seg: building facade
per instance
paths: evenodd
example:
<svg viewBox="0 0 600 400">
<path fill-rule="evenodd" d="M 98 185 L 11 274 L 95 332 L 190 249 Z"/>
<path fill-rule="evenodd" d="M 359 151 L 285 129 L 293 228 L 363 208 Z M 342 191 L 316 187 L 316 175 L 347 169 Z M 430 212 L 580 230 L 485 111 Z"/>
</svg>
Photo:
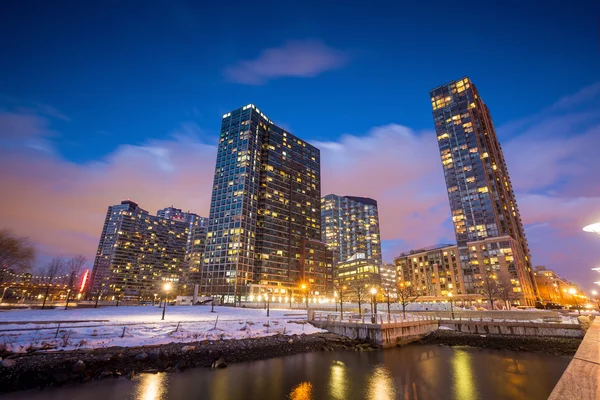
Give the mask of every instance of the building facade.
<svg viewBox="0 0 600 400">
<path fill-rule="evenodd" d="M 192 285 L 199 284 L 201 280 L 201 267 L 206 245 L 207 227 L 202 225 L 198 225 L 193 228 L 191 238 L 191 245 L 188 254 L 188 261 L 189 273 L 187 279 L 187 284 Z"/>
<path fill-rule="evenodd" d="M 182 284 L 181 279 L 187 270 L 186 257 L 186 250 L 189 234 L 189 226 L 187 222 L 153 216 L 141 208 L 134 201 L 127 200 L 108 208 L 96 256 L 90 279 L 89 294 L 93 296 L 118 297 L 125 300 L 150 299 L 156 293 L 162 293 L 163 283 L 170 282 L 177 287 Z"/>
<path fill-rule="evenodd" d="M 569 281 L 559 275 L 554 271 L 543 266 L 536 266 L 534 270 L 536 282 L 540 298 L 545 302 L 556 303 L 566 305 L 570 305 L 575 303 L 572 294 L 568 292 L 571 288 L 575 288 L 576 292 L 580 292 L 578 287 Z"/>
<path fill-rule="evenodd" d="M 370 297 L 369 291 L 371 287 L 380 287 L 381 283 L 381 264 L 374 260 L 366 258 L 365 253 L 357 253 L 346 261 L 340 262 L 335 265 L 333 278 L 334 282 L 334 287 L 341 291 L 343 287 L 347 288 L 343 290 L 348 295 L 343 298 L 353 300 L 360 294 L 364 298 Z"/>
<path fill-rule="evenodd" d="M 397 289 L 398 283 L 397 270 L 395 265 L 391 263 L 383 263 L 380 268 L 381 282 L 382 294 L 383 292 L 384 296 L 388 295 L 392 298 L 397 298 Z"/>
<path fill-rule="evenodd" d="M 420 249 L 412 250 L 401 254 L 394 259 L 398 277 L 398 281 L 406 285 L 411 285 L 415 287 L 422 300 L 444 300 L 450 292 L 457 299 L 468 299 L 467 293 L 463 279 L 457 246 L 450 244 L 442 244 Z"/>
<path fill-rule="evenodd" d="M 532 305 L 536 298 L 536 289 L 530 257 L 530 253 L 512 186 L 501 147 L 496 135 L 489 109 L 482 100 L 476 88 L 468 78 L 463 78 L 435 88 L 430 93 L 433 111 L 433 116 L 446 183 L 466 293 L 475 293 L 479 291 L 483 275 L 500 269 L 498 264 L 476 264 L 470 251 L 471 243 L 486 240 L 486 247 L 496 238 L 495 248 L 501 247 L 505 236 L 509 236 L 520 249 L 513 251 L 513 259 L 508 266 L 518 303 Z"/>
<path fill-rule="evenodd" d="M 357 253 L 363 253 L 366 257 L 381 265 L 382 260 L 379 221 L 377 203 L 374 199 L 351 196 L 341 196 L 333 194 L 328 194 L 321 199 L 322 240 L 333 253 L 334 264 L 345 261 Z"/>
<path fill-rule="evenodd" d="M 321 242 L 320 172 L 320 152 L 317 148 L 277 126 L 254 105 L 250 104 L 223 115 L 215 172 L 204 258 L 202 267 L 200 293 L 210 295 L 221 295 L 227 303 L 246 298 L 258 290 L 268 291 L 275 295 L 287 295 L 301 284 L 308 286 L 310 293 L 326 293 L 330 273 L 327 259 L 310 261 L 312 257 L 326 254 L 325 244 Z"/>
<path fill-rule="evenodd" d="M 186 245 L 186 261 L 187 269 L 182 277 L 182 283 L 179 287 L 178 293 L 181 295 L 188 295 L 193 293 L 194 285 L 199 283 L 200 279 L 200 267 L 203 257 L 204 248 L 205 248 L 208 219 L 191 212 L 185 212 L 180 209 L 170 206 L 157 211 L 157 217 L 187 223 L 189 226 L 189 233 Z"/>
</svg>

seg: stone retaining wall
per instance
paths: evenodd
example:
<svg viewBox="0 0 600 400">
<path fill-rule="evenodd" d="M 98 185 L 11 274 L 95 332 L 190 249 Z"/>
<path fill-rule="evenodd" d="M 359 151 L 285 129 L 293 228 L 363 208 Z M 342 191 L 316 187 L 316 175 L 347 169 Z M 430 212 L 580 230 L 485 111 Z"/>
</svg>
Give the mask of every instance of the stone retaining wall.
<svg viewBox="0 0 600 400">
<path fill-rule="evenodd" d="M 315 326 L 348 338 L 355 339 L 366 340 L 382 347 L 390 347 L 407 344 L 420 339 L 432 332 L 438 330 L 438 322 L 434 320 L 423 320 L 419 321 L 408 321 L 395 323 L 377 324 L 344 322 L 310 321 Z"/>
<path fill-rule="evenodd" d="M 440 320 L 439 323 L 440 327 L 446 327 L 458 332 L 474 334 L 488 334 L 511 335 L 534 336 L 569 337 L 578 338 L 582 338 L 584 334 L 579 324 L 533 323 L 535 322 L 506 322 L 486 321 Z"/>
</svg>

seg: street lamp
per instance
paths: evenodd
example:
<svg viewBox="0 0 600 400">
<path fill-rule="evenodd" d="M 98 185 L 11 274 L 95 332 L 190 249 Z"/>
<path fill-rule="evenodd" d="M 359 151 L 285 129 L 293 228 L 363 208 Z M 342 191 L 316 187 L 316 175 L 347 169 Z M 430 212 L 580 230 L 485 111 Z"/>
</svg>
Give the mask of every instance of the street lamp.
<svg viewBox="0 0 600 400">
<path fill-rule="evenodd" d="M 161 320 L 164 320 L 165 316 L 166 309 L 167 303 L 167 297 L 168 293 L 171 288 L 171 283 L 165 283 L 163 287 L 164 291 L 165 291 L 165 295 L 163 307 L 162 318 Z"/>
<path fill-rule="evenodd" d="M 454 315 L 453 306 L 453 293 L 451 292 L 449 292 L 448 295 L 451 307 L 451 318 L 454 319 L 455 319 Z"/>
<path fill-rule="evenodd" d="M 337 303 L 337 298 L 338 296 L 337 291 L 334 291 L 334 296 L 335 310 L 336 314 L 338 310 Z"/>
<path fill-rule="evenodd" d="M 151 305 L 155 306 L 156 299 L 157 297 L 157 293 L 154 293 L 154 295 L 153 304 Z"/>
<path fill-rule="evenodd" d="M 343 297 L 347 288 L 345 285 L 340 287 L 340 291 L 339 295 L 340 299 L 340 321 L 344 320 L 343 319 Z"/>
<path fill-rule="evenodd" d="M 588 232 L 600 234 L 600 222 L 598 222 L 586 226 L 582 229 L 586 232 Z"/>
<path fill-rule="evenodd" d="M 269 289 L 267 289 L 267 294 L 266 298 L 267 302 L 267 317 L 271 316 L 270 315 L 270 296 L 271 290 Z"/>
<path fill-rule="evenodd" d="M 576 289 L 572 287 L 568 290 L 569 294 L 571 294 L 572 298 L 574 298 L 576 306 L 578 310 L 579 315 L 581 314 L 581 310 L 580 310 L 578 305 L 577 296 L 575 296 L 576 292 Z"/>
<path fill-rule="evenodd" d="M 303 283 L 301 286 L 302 289 L 305 293 L 306 307 L 308 310 L 309 306 L 308 291 L 308 289 L 307 285 Z"/>
<path fill-rule="evenodd" d="M 376 323 L 377 308 L 376 299 L 377 289 L 374 287 L 372 287 L 370 291 L 372 295 L 372 300 L 371 304 L 372 308 L 372 323 Z"/>
<path fill-rule="evenodd" d="M 598 291 L 594 290 L 592 290 L 591 293 L 596 303 L 598 309 L 599 308 L 600 310 L 600 306 L 598 298 Z"/>
</svg>

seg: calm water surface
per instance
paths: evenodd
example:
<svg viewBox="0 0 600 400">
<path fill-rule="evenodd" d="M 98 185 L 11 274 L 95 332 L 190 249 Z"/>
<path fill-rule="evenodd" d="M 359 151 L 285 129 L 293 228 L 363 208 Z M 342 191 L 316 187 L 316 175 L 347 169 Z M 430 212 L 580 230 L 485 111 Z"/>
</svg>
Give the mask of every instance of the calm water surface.
<svg viewBox="0 0 600 400">
<path fill-rule="evenodd" d="M 141 374 L 131 381 L 124 379 L 111 379 L 50 389 L 22 392 L 6 396 L 6 400 L 61 400 L 66 399 L 99 400 L 125 399 L 136 400 L 182 400 L 186 399 L 245 400 L 283 399 L 296 400 L 321 399 L 383 399 L 459 399 L 464 400 L 525 399 L 529 400 L 546 399 L 569 362 L 570 358 L 538 354 L 468 348 L 453 348 L 441 346 L 419 346 L 415 345 L 378 352 L 355 353 L 351 352 L 332 352 L 305 354 L 233 365 L 221 370 L 197 369 L 175 374 Z"/>
</svg>

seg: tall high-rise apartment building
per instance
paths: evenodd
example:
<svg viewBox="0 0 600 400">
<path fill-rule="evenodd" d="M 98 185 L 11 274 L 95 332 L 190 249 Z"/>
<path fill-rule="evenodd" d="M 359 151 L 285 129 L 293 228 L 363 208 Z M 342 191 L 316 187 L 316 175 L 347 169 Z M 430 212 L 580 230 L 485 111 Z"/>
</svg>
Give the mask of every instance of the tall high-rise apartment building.
<svg viewBox="0 0 600 400">
<path fill-rule="evenodd" d="M 200 267 L 203 256 L 206 238 L 206 234 L 208 219 L 191 212 L 185 212 L 180 209 L 170 206 L 157 211 L 157 217 L 187 223 L 189 226 L 189 232 L 186 247 L 186 261 L 187 269 L 182 277 L 184 284 L 180 293 L 185 294 L 190 294 L 193 290 L 193 285 L 199 283 L 200 277 Z"/>
<path fill-rule="evenodd" d="M 109 206 L 105 220 L 90 280 L 90 294 L 104 297 L 117 296 L 126 299 L 152 298 L 155 293 L 162 293 L 162 285 L 166 282 L 173 282 L 177 286 L 182 285 L 181 278 L 186 272 L 186 250 L 188 243 L 190 226 L 188 222 L 151 215 L 132 201 L 126 200 L 117 205 Z"/>
<path fill-rule="evenodd" d="M 266 292 L 286 297 L 303 283 L 310 294 L 326 294 L 331 281 L 330 260 L 321 239 L 320 168 L 320 153 L 318 149 L 276 125 L 254 105 L 250 104 L 224 115 L 222 120 L 201 278 L 200 293 L 223 296 L 226 302 L 233 302 L 246 297 Z"/>
<path fill-rule="evenodd" d="M 208 218 L 199 216 L 200 215 L 190 212 L 185 212 L 180 209 L 170 206 L 157 211 L 157 217 L 177 221 L 188 223 L 189 225 L 190 236 L 188 242 L 188 251 L 190 250 L 191 242 L 191 237 L 196 227 L 206 227 L 208 223 Z"/>
<path fill-rule="evenodd" d="M 434 121 L 447 188 L 465 285 L 466 293 L 477 293 L 483 274 L 489 273 L 511 281 L 517 302 L 524 304 L 533 304 L 536 297 L 536 288 L 531 266 L 530 253 L 503 153 L 494 128 L 489 109 L 482 100 L 476 88 L 468 78 L 463 78 L 435 88 L 430 93 Z M 499 258 L 506 260 L 506 269 L 500 267 Z M 510 255 L 504 252 L 510 248 Z"/>
<path fill-rule="evenodd" d="M 204 257 L 205 248 L 206 244 L 207 226 L 203 225 L 196 225 L 191 232 L 191 246 L 188 252 L 188 271 L 187 282 L 191 288 L 194 284 L 199 284 L 201 279 L 201 271 L 202 261 Z"/>
<path fill-rule="evenodd" d="M 333 194 L 328 194 L 321 199 L 322 239 L 333 253 L 334 264 L 346 261 L 357 253 L 361 253 L 377 265 L 381 265 L 382 260 L 379 221 L 377 203 L 374 199 L 351 196 L 340 196 Z"/>
</svg>

